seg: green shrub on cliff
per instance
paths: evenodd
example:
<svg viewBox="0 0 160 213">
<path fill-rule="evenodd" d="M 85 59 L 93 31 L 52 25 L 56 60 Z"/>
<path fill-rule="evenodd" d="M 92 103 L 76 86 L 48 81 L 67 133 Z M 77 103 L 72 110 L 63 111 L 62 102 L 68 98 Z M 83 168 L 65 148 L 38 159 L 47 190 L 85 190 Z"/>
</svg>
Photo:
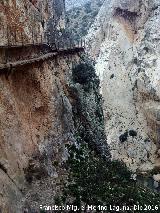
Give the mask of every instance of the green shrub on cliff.
<svg viewBox="0 0 160 213">
<path fill-rule="evenodd" d="M 96 78 L 96 73 L 95 75 L 94 67 L 91 65 L 87 63 L 82 63 L 77 66 L 73 68 L 72 72 L 73 80 L 75 83 L 86 84 L 92 81 Z"/>
<path fill-rule="evenodd" d="M 96 206 L 101 205 L 116 205 L 121 207 L 126 205 L 131 208 L 135 205 L 147 205 L 156 211 L 158 205 L 160 210 L 160 195 L 152 192 L 149 189 L 139 186 L 136 181 L 132 179 L 132 174 L 123 163 L 116 161 L 110 161 L 109 158 L 110 157 L 106 141 L 104 130 L 104 120 L 102 108 L 102 99 L 99 93 L 99 82 L 94 69 L 88 61 L 85 60 L 77 66 L 73 68 L 72 72 L 73 76 L 73 83 L 72 81 L 70 91 L 74 100 L 73 109 L 73 114 L 75 126 L 75 133 L 76 145 L 68 145 L 69 158 L 66 163 L 66 168 L 69 173 L 68 179 L 64 188 L 63 196 L 59 200 L 63 204 L 73 204 L 77 206 L 81 209 L 81 206 L 94 205 Z M 132 209 L 128 211 L 119 211 L 122 212 L 139 212 L 139 210 L 133 211 Z M 103 211 L 108 213 L 113 212 L 115 213 L 115 210 L 109 210 Z M 79 210 L 79 212 L 88 212 L 85 210 Z M 151 212 L 150 210 L 140 212 Z M 85 90 L 86 86 L 88 86 L 88 90 Z"/>
<path fill-rule="evenodd" d="M 157 209 L 160 209 L 160 195 L 153 192 L 146 188 L 139 186 L 132 178 L 132 174 L 123 163 L 116 161 L 107 161 L 89 149 L 87 145 L 82 144 L 79 148 L 74 145 L 68 147 L 70 156 L 67 162 L 67 166 L 69 170 L 70 175 L 64 193 L 67 202 L 71 197 L 73 201 L 69 204 L 73 204 L 79 207 L 79 210 L 83 206 L 92 205 L 96 206 L 101 205 L 105 206 L 114 205 L 122 207 L 124 206 L 128 206 L 132 209 L 128 211 L 119 211 L 121 212 L 139 212 L 139 210 L 133 211 L 133 205 L 140 205 L 144 207 L 148 206 L 155 210 L 153 212 L 158 212 Z M 107 210 L 106 213 L 116 212 L 112 210 Z M 148 209 L 140 212 L 151 212 L 150 210 Z M 80 212 L 84 212 L 86 211 L 78 210 Z"/>
<path fill-rule="evenodd" d="M 102 98 L 99 92 L 99 80 L 95 72 L 95 70 L 92 64 L 89 60 L 83 58 L 81 63 L 73 68 L 72 73 L 73 78 L 70 89 L 73 97 L 74 94 L 74 104 L 72 108 L 73 112 L 74 120 L 76 131 L 76 135 L 79 135 L 86 144 L 87 144 L 94 150 L 102 155 L 108 155 L 108 149 L 106 141 L 106 137 L 104 131 L 104 120 L 102 106 Z"/>
</svg>

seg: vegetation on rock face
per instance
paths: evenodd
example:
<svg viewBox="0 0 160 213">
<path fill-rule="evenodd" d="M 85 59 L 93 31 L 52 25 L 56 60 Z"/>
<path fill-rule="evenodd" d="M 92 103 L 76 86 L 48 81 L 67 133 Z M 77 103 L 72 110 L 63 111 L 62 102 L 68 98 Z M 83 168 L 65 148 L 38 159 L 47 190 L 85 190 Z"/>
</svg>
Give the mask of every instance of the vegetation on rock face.
<svg viewBox="0 0 160 213">
<path fill-rule="evenodd" d="M 137 132 L 134 130 L 130 130 L 129 133 L 130 136 L 135 137 L 137 136 Z"/>
<path fill-rule="evenodd" d="M 73 204 L 79 207 L 79 212 L 86 212 L 87 205 L 96 205 L 94 206 L 103 205 L 103 206 L 116 205 L 121 207 L 127 205 L 131 208 L 135 205 L 147 205 L 157 209 L 160 204 L 160 198 L 159 194 L 154 193 L 145 188 L 140 186 L 132 177 L 131 173 L 123 163 L 116 161 L 110 161 L 109 156 L 108 149 L 104 132 L 104 125 L 102 109 L 102 101 L 99 92 L 99 84 L 94 70 L 90 64 L 86 63 L 82 63 L 73 69 L 73 80 L 70 86 L 70 92 L 73 98 L 74 96 L 73 112 L 76 131 L 75 136 L 76 140 L 76 144 L 67 146 L 69 154 L 69 157 L 66 163 L 66 168 L 69 172 L 69 176 L 64 188 L 63 196 L 56 199 L 57 204 Z M 139 210 L 132 211 L 132 209 L 128 211 L 119 211 L 122 212 L 139 212 Z M 115 210 L 108 210 L 102 212 L 115 212 Z M 88 90 L 84 89 L 88 84 Z M 144 212 L 150 212 L 149 209 Z M 98 208 L 95 212 L 99 212 Z M 85 78 L 82 77 L 84 73 Z"/>
<path fill-rule="evenodd" d="M 94 20 L 98 13 L 101 6 L 102 6 L 103 0 L 97 0 L 99 1 L 94 1 L 94 4 L 92 1 L 88 1 L 87 3 L 80 7 L 76 7 L 71 9 L 68 11 L 67 12 L 67 27 L 68 31 L 72 34 L 74 39 L 77 40 L 78 40 L 87 35 L 89 29 Z"/>
<path fill-rule="evenodd" d="M 121 143 L 122 141 L 122 143 L 126 141 L 127 141 L 128 137 L 128 132 L 127 130 L 124 134 L 120 135 L 119 139 Z"/>
<path fill-rule="evenodd" d="M 124 144 L 125 140 L 126 142 L 129 136 L 134 137 L 138 136 L 137 135 L 137 132 L 134 130 L 129 130 L 129 132 L 127 131 L 123 134 L 120 135 L 119 139 L 122 144 L 123 142 Z"/>
<path fill-rule="evenodd" d="M 73 78 L 72 82 L 70 86 L 70 93 L 74 93 L 74 97 L 75 101 L 73 105 L 73 110 L 74 120 L 76 131 L 76 136 L 80 137 L 82 141 L 86 142 L 93 150 L 95 150 L 100 153 L 107 156 L 109 154 L 107 150 L 108 150 L 106 139 L 104 131 L 104 121 L 102 107 L 102 98 L 100 94 L 99 93 L 99 80 L 95 73 L 95 71 L 91 63 L 89 62 L 83 62 L 73 68 L 72 73 Z"/>
<path fill-rule="evenodd" d="M 86 84 L 90 82 L 95 80 L 96 76 L 96 74 L 95 74 L 93 66 L 92 66 L 88 64 L 82 63 L 80 64 L 74 68 L 73 68 L 72 72 L 73 80 L 75 83 Z"/>
<path fill-rule="evenodd" d="M 69 168 L 70 174 L 66 187 L 64 191 L 63 202 L 69 202 L 69 199 L 73 201 L 69 204 L 74 204 L 80 208 L 85 207 L 87 208 L 87 205 L 93 205 L 98 206 L 100 205 L 105 206 L 114 205 L 122 207 L 125 206 L 130 206 L 131 210 L 127 211 L 119 211 L 122 212 L 139 212 L 139 210 L 133 211 L 133 205 L 141 205 L 144 209 L 146 205 L 147 206 L 151 206 L 156 210 L 160 204 L 160 195 L 152 192 L 148 189 L 144 188 L 137 184 L 135 180 L 132 179 L 132 174 L 126 167 L 123 163 L 116 161 L 107 161 L 96 154 L 88 148 L 88 146 L 83 144 L 79 148 L 75 146 L 71 146 L 67 149 L 69 149 L 70 156 L 68 160 L 67 164 Z M 103 212 L 116 212 L 113 210 L 109 210 Z M 79 212 L 86 212 L 84 211 L 79 209 Z M 144 212 L 150 212 L 149 209 Z"/>
</svg>

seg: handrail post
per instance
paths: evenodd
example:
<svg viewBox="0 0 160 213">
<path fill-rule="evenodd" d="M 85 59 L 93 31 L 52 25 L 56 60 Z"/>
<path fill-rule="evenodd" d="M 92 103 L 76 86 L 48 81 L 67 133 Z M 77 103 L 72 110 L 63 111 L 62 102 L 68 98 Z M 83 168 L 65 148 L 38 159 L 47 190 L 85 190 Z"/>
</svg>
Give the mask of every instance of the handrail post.
<svg viewBox="0 0 160 213">
<path fill-rule="evenodd" d="M 68 41 L 67 39 L 66 46 L 66 50 L 68 50 Z"/>
<path fill-rule="evenodd" d="M 16 36 L 17 38 L 16 33 L 16 28 L 14 33 L 15 41 L 15 46 L 17 41 Z"/>
<path fill-rule="evenodd" d="M 21 41 L 23 47 L 23 34 L 21 30 Z"/>
<path fill-rule="evenodd" d="M 5 36 L 5 32 L 4 28 L 5 30 L 4 25 L 2 25 L 3 36 L 2 34 L 3 38 Z"/>
<path fill-rule="evenodd" d="M 57 50 L 59 50 L 59 41 L 57 44 Z"/>
<path fill-rule="evenodd" d="M 41 45 L 43 42 L 42 33 L 41 36 Z"/>
<path fill-rule="evenodd" d="M 7 24 L 7 43 L 8 47 L 5 51 L 5 53 L 6 63 L 8 63 L 8 55 L 9 41 L 9 28 Z"/>
<path fill-rule="evenodd" d="M 37 45 L 37 34 L 35 34 L 35 41 Z"/>
<path fill-rule="evenodd" d="M 8 48 L 10 43 L 9 40 L 9 28 L 7 24 L 7 40 Z"/>
<path fill-rule="evenodd" d="M 32 27 L 32 44 L 34 44 L 34 38 L 33 29 L 33 25 Z"/>
</svg>

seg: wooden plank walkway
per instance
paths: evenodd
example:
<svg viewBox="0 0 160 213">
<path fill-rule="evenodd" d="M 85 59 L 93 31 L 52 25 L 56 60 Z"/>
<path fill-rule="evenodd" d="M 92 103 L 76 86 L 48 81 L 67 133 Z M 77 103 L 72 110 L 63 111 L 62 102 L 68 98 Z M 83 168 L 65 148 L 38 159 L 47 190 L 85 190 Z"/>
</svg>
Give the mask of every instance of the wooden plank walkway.
<svg viewBox="0 0 160 213">
<path fill-rule="evenodd" d="M 74 47 L 85 47 L 85 40 L 80 39 L 82 40 L 78 41 L 75 41 L 77 42 L 70 40 L 66 42 L 61 43 L 59 42 L 55 43 L 39 42 L 29 43 L 25 43 L 21 42 L 16 44 L 8 44 L 0 45 L 0 49 L 10 49 L 15 48 L 13 49 L 19 48 L 30 47 L 34 46 L 37 47 L 35 46 L 45 47 L 52 48 L 53 51 L 53 46 L 55 50 L 56 50 L 62 47 L 64 49 L 68 49 Z"/>
<path fill-rule="evenodd" d="M 37 43 L 31 44 L 33 43 L 28 43 L 22 44 L 21 43 L 14 45 L 15 44 L 9 45 L 0 45 L 0 49 L 4 49 L 17 48 L 29 47 L 34 46 L 48 46 L 46 47 L 50 46 L 46 43 Z"/>
<path fill-rule="evenodd" d="M 5 64 L 0 64 L 0 73 L 3 70 L 11 70 L 13 68 L 20 67 L 22 66 L 31 64 L 36 63 L 42 61 L 48 60 L 54 57 L 59 55 L 72 54 L 78 52 L 82 52 L 84 51 L 84 47 L 73 47 L 75 48 L 67 49 L 60 49 L 56 52 L 53 52 L 47 53 L 38 57 L 33 58 L 24 60 L 20 60 L 15 62 L 9 62 Z"/>
</svg>

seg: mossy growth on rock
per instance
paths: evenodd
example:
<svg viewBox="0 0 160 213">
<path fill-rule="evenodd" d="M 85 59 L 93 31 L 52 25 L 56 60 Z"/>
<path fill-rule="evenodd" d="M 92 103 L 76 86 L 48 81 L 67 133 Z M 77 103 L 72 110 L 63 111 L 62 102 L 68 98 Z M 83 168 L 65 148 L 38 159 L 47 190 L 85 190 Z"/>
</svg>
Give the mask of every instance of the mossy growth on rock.
<svg viewBox="0 0 160 213">
<path fill-rule="evenodd" d="M 127 141 L 128 137 L 128 132 L 127 130 L 124 134 L 120 135 L 119 139 L 121 143 L 125 143 L 123 142 Z"/>
<path fill-rule="evenodd" d="M 153 192 L 146 188 L 142 187 L 132 178 L 132 174 L 122 162 L 115 161 L 111 161 L 104 130 L 104 120 L 102 108 L 102 99 L 99 93 L 99 86 L 95 72 L 95 71 L 87 61 L 77 66 L 73 69 L 73 79 L 70 85 L 69 91 L 72 98 L 73 115 L 75 130 L 75 144 L 67 146 L 69 157 L 65 165 L 66 171 L 68 171 L 68 178 L 66 181 L 64 188 L 63 195 L 56 200 L 58 205 L 70 204 L 75 205 L 80 209 L 76 212 L 86 212 L 87 205 L 92 205 L 96 206 L 100 205 L 104 206 L 115 205 L 122 207 L 128 205 L 131 209 L 135 205 L 151 205 L 153 206 L 160 205 L 160 195 Z M 116 211 L 107 209 L 107 211 L 102 211 L 108 213 Z M 139 211 L 128 210 L 127 213 L 135 212 L 138 213 Z M 85 80 L 83 77 L 83 73 L 87 73 Z M 86 85 L 90 85 L 86 91 L 85 89 Z M 128 137 L 128 130 L 127 133 L 125 138 Z M 92 87 L 90 84 L 92 81 Z M 97 208 L 96 212 L 99 212 Z M 146 210 L 145 212 L 151 212 Z"/>
<path fill-rule="evenodd" d="M 27 182 L 27 183 L 32 184 L 33 181 L 36 180 L 40 180 L 46 178 L 48 175 L 47 169 L 45 164 L 44 163 L 44 159 L 46 156 L 44 155 L 43 157 L 42 155 L 40 156 L 37 155 L 35 156 L 31 159 L 29 161 L 28 167 L 24 169 L 25 178 Z"/>
<path fill-rule="evenodd" d="M 149 205 L 153 206 L 157 208 L 160 204 L 160 195 L 153 192 L 146 188 L 139 186 L 136 181 L 132 179 L 132 174 L 123 163 L 116 161 L 109 161 L 98 155 L 88 147 L 88 145 L 83 144 L 81 145 L 76 145 L 68 146 L 70 156 L 66 164 L 66 168 L 69 170 L 69 174 L 68 181 L 65 187 L 65 189 L 61 198 L 61 204 L 72 204 L 78 206 L 79 210 L 78 212 L 87 212 L 87 205 L 92 205 L 96 206 L 100 205 L 104 206 L 115 205 L 122 207 L 128 205 L 126 206 L 130 206 L 130 210 L 121 212 L 127 212 L 131 213 L 134 212 L 139 213 L 139 209 L 134 211 L 133 210 L 134 205 L 140 205 L 144 208 Z M 103 212 L 112 213 L 116 211 L 110 210 L 108 207 L 108 210 Z M 146 210 L 145 212 L 150 212 L 150 210 Z M 97 212 L 101 212 L 97 208 Z"/>
<path fill-rule="evenodd" d="M 137 132 L 134 130 L 129 130 L 129 135 L 133 137 L 136 137 L 137 136 Z"/>
<path fill-rule="evenodd" d="M 160 174 L 160 167 L 158 166 L 154 168 L 150 173 L 151 176 L 155 175 Z"/>
<path fill-rule="evenodd" d="M 87 63 L 80 63 L 80 64 L 73 68 L 72 72 L 73 80 L 76 83 L 83 84 L 81 85 L 88 84 L 90 82 L 92 82 L 96 80 L 94 79 L 98 80 L 97 76 L 96 76 L 94 68 L 91 64 Z"/>
<path fill-rule="evenodd" d="M 74 100 L 72 107 L 73 115 L 75 130 L 75 135 L 76 139 L 86 143 L 90 146 L 91 149 L 95 150 L 101 155 L 105 155 L 106 157 L 109 155 L 106 138 L 104 131 L 104 119 L 102 107 L 102 97 L 99 92 L 99 80 L 95 72 L 95 70 L 92 64 L 88 59 L 82 58 L 82 62 L 74 67 L 72 71 L 73 76 L 69 91 Z"/>
</svg>

